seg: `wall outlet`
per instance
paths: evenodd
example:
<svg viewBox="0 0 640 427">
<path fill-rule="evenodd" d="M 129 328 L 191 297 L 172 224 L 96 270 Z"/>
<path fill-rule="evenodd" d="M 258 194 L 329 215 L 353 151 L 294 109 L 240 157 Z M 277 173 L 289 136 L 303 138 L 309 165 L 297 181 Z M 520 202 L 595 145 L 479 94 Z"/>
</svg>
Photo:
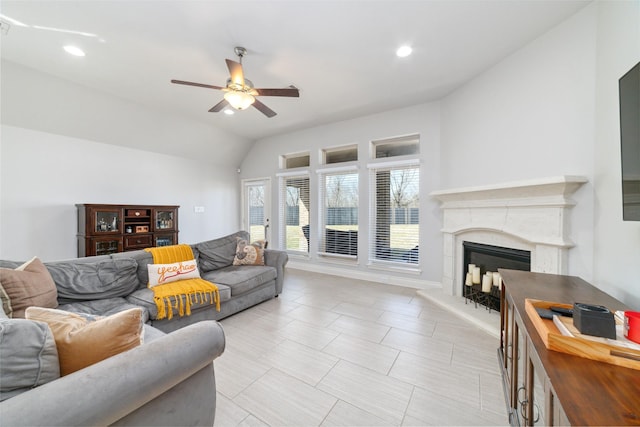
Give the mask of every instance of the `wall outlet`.
<svg viewBox="0 0 640 427">
<path fill-rule="evenodd" d="M 205 211 L 205 207 L 203 206 L 194 206 L 194 212 L 197 213 L 204 213 Z"/>
</svg>

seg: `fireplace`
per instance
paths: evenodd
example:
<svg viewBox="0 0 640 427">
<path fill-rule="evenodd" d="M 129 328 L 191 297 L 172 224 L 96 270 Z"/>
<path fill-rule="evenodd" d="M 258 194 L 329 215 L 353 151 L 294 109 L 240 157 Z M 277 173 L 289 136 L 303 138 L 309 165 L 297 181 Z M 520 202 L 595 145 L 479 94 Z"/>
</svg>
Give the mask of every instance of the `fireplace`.
<svg viewBox="0 0 640 427">
<path fill-rule="evenodd" d="M 587 182 L 587 178 L 576 176 L 553 177 L 483 186 L 435 191 L 430 195 L 440 201 L 443 214 L 443 266 L 442 287 L 445 294 L 463 297 L 466 266 L 470 263 L 464 259 L 463 242 L 469 242 L 530 252 L 530 271 L 557 274 L 567 274 L 569 250 L 574 246 L 571 236 L 570 221 L 570 212 L 575 203 L 570 196 Z M 511 268 L 506 264 L 495 267 Z"/>
<path fill-rule="evenodd" d="M 526 250 L 491 245 L 473 242 L 464 241 L 462 244 L 463 248 L 463 269 L 461 277 L 465 277 L 468 270 L 468 266 L 472 264 L 479 268 L 481 277 L 487 272 L 497 272 L 499 268 L 518 270 L 530 271 L 531 267 L 531 252 Z M 483 292 L 481 283 L 469 286 L 463 282 L 462 285 L 462 296 L 472 296 L 474 301 L 496 311 L 500 311 L 500 303 L 499 290 L 493 285 L 490 292 Z"/>
</svg>

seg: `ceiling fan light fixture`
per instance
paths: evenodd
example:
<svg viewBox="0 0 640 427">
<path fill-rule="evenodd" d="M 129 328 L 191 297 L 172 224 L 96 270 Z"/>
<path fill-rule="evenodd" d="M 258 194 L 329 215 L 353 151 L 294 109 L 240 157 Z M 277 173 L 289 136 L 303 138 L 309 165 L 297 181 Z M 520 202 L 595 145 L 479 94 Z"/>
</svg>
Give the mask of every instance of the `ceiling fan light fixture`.
<svg viewBox="0 0 640 427">
<path fill-rule="evenodd" d="M 227 100 L 232 107 L 238 110 L 243 110 L 249 108 L 255 101 L 255 97 L 249 93 L 242 91 L 229 90 L 231 91 L 226 92 L 223 99 Z"/>
</svg>

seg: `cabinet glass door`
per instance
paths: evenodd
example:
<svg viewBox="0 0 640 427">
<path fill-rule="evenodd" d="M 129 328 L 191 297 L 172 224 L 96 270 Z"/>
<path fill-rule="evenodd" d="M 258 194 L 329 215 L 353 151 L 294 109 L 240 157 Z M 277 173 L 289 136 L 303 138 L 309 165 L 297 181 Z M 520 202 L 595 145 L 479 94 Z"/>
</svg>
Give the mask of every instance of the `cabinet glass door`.
<svg viewBox="0 0 640 427">
<path fill-rule="evenodd" d="M 155 217 L 155 230 L 174 230 L 175 226 L 175 210 L 157 210 Z"/>
<path fill-rule="evenodd" d="M 168 234 L 166 235 L 156 235 L 155 238 L 155 242 L 154 242 L 156 247 L 164 246 L 168 246 L 177 244 L 177 242 L 174 234 Z"/>
<path fill-rule="evenodd" d="M 515 413 L 519 420 L 518 425 L 529 425 L 526 412 L 528 403 L 528 399 L 526 383 L 526 360 L 525 356 L 526 348 L 526 341 L 519 322 L 515 320 L 514 325 L 514 347 L 512 364 L 513 363 L 514 378 L 513 378 L 515 393 Z"/>
<path fill-rule="evenodd" d="M 121 221 L 120 217 L 121 215 L 121 209 L 101 209 L 93 211 L 93 228 L 96 233 L 120 233 Z"/>
<path fill-rule="evenodd" d="M 529 386 L 530 394 L 529 398 L 530 404 L 528 410 L 529 425 L 547 425 L 546 420 L 546 411 L 547 407 L 546 403 L 545 382 L 543 373 L 539 367 L 540 365 L 532 360 L 530 360 L 529 367 L 531 371 L 529 375 L 532 383 Z"/>
<path fill-rule="evenodd" d="M 96 256 L 102 255 L 106 255 L 114 253 L 121 252 L 122 244 L 122 239 L 118 238 L 96 238 L 92 239 L 93 251 Z"/>
</svg>

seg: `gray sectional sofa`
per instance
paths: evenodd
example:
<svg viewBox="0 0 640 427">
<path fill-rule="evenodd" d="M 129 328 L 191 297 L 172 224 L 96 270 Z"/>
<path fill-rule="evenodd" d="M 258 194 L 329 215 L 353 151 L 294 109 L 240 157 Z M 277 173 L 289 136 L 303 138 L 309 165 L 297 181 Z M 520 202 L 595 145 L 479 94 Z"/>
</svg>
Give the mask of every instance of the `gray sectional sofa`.
<svg viewBox="0 0 640 427">
<path fill-rule="evenodd" d="M 0 425 L 212 425 L 215 413 L 215 381 L 212 361 L 224 351 L 225 342 L 223 328 L 215 321 L 277 296 L 282 292 L 285 265 L 288 259 L 286 252 L 268 249 L 264 251 L 265 266 L 232 266 L 238 238 L 249 239 L 248 232 L 241 231 L 224 237 L 191 245 L 201 277 L 218 285 L 221 303 L 219 311 L 210 303 L 194 305 L 190 316 L 180 316 L 175 312 L 171 319 L 156 319 L 157 311 L 152 292 L 147 286 L 148 278 L 147 265 L 154 263 L 151 254 L 144 250 L 45 263 L 57 287 L 59 310 L 98 315 L 110 315 L 130 308 L 142 307 L 145 321 L 145 344 L 81 370 L 27 390 L 0 402 Z M 6 350 L 5 335 L 9 337 L 6 321 L 0 319 L 0 341 Z M 0 261 L 0 267 L 15 268 L 22 262 Z"/>
</svg>

